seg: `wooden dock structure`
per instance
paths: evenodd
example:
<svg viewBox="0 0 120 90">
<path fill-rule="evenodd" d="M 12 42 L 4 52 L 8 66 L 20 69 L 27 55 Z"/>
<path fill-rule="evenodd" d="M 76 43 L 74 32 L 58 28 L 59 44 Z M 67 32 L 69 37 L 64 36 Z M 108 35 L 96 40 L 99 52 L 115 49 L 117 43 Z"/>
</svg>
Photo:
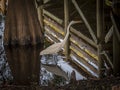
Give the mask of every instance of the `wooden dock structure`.
<svg viewBox="0 0 120 90">
<path fill-rule="evenodd" d="M 20 45 L 24 45 L 27 41 L 27 43 L 32 43 L 33 45 L 42 40 L 42 34 L 44 34 L 45 38 L 51 42 L 58 42 L 62 41 L 65 36 L 67 26 L 71 20 L 80 20 L 84 23 L 73 25 L 70 29 L 70 35 L 65 47 L 63 50 L 66 57 L 66 60 L 71 60 L 76 66 L 80 67 L 83 71 L 92 76 L 102 78 L 106 75 L 112 74 L 116 75 L 120 75 L 120 64 L 119 66 L 120 60 L 119 61 L 120 55 L 120 31 L 119 33 L 120 25 L 120 8 L 118 7 L 120 3 L 119 0 L 113 0 L 112 2 L 109 0 L 39 0 L 17 0 L 15 3 L 14 0 L 11 0 L 8 6 L 8 11 L 6 17 L 6 27 L 4 39 L 6 45 L 10 43 L 13 44 L 18 42 Z M 21 7 L 16 8 L 16 7 L 22 5 Z M 10 13 L 12 9 L 13 13 Z M 112 69 L 113 71 L 115 73 L 112 73 Z M 22 14 L 18 13 L 21 12 L 22 12 Z M 20 11 L 18 12 L 18 8 Z M 14 20 L 10 20 L 13 19 L 14 17 Z M 27 3 L 29 2 L 30 4 Z M 38 18 L 37 16 L 38 13 Z M 40 22 L 40 27 L 39 25 Z"/>
<path fill-rule="evenodd" d="M 119 65 L 117 65 L 118 67 L 114 68 L 113 62 L 116 61 L 120 61 L 118 60 L 114 60 L 113 58 L 114 56 L 113 51 L 116 50 L 119 52 L 119 50 L 114 48 L 113 47 L 115 43 L 113 41 L 111 37 L 115 35 L 112 33 L 114 25 L 110 17 L 111 17 L 110 12 L 113 10 L 110 6 L 112 2 L 108 0 L 98 0 L 85 1 L 81 0 L 64 0 L 60 1 L 58 0 L 55 2 L 49 1 L 46 3 L 43 2 L 46 0 L 42 0 L 44 1 L 40 4 L 39 5 L 36 1 L 36 6 L 38 11 L 38 15 L 41 26 L 45 35 L 45 38 L 51 42 L 60 42 L 65 36 L 66 30 L 68 23 L 72 20 L 81 20 L 84 22 L 81 24 L 77 24 L 71 27 L 70 30 L 70 36 L 64 49 L 64 53 L 66 56 L 66 60 L 70 60 L 88 74 L 96 77 L 103 78 L 107 73 L 107 75 L 112 72 L 113 69 L 114 73 L 118 73 L 119 71 L 118 69 Z M 120 52 L 117 56 L 116 54 L 115 57 L 119 57 Z M 118 44 L 117 45 L 120 43 L 117 40 Z"/>
</svg>

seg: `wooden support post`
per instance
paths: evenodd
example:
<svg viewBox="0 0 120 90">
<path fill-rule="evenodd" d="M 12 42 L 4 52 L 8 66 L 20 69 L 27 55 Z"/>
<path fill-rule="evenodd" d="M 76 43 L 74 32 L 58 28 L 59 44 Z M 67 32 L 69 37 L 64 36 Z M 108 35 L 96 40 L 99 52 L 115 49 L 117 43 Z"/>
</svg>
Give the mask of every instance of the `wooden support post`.
<svg viewBox="0 0 120 90">
<path fill-rule="evenodd" d="M 37 16 L 37 11 L 35 7 L 34 1 L 33 0 L 29 0 L 29 3 L 28 0 L 16 0 L 16 2 L 13 1 L 15 0 L 9 0 L 9 4 L 7 8 L 6 18 L 5 23 L 4 40 L 4 45 L 27 45 L 32 44 L 30 45 L 35 45 L 39 43 L 43 43 L 43 33 L 42 35 L 41 30 L 39 22 Z M 19 12 L 18 10 L 19 8 Z"/>
<path fill-rule="evenodd" d="M 120 75 L 120 60 L 119 60 L 120 59 L 120 43 L 115 32 L 115 30 L 113 31 L 113 66 L 114 66 L 113 72 L 114 71 L 114 75 L 117 75 L 118 74 Z M 114 28 L 115 29 L 115 28 Z"/>
<path fill-rule="evenodd" d="M 69 21 L 69 7 L 68 3 L 69 5 L 68 1 L 70 0 L 64 0 L 64 28 L 65 32 L 67 32 L 67 28 Z M 65 51 L 66 59 L 67 61 L 69 57 L 69 38 L 68 39 L 65 47 Z"/>
<path fill-rule="evenodd" d="M 40 24 L 42 32 L 43 33 L 44 33 L 44 29 L 43 18 L 43 0 L 41 0 L 42 4 L 40 6 L 38 5 L 37 9 L 38 17 Z"/>
<path fill-rule="evenodd" d="M 113 62 L 114 70 L 113 68 L 114 74 L 115 75 L 120 75 L 120 59 L 119 61 L 120 57 L 120 22 L 119 24 L 120 20 L 120 7 L 119 9 L 120 1 L 118 0 L 113 0 L 113 14 L 111 14 L 111 17 L 114 28 L 113 33 Z"/>
<path fill-rule="evenodd" d="M 96 5 L 97 3 L 97 12 L 96 10 L 97 14 L 97 31 L 98 45 L 98 56 L 99 70 L 99 78 L 103 78 L 103 73 L 104 75 L 103 69 L 104 71 L 103 66 L 104 68 L 104 62 L 103 62 L 101 54 L 102 50 L 102 43 L 104 39 L 103 40 L 104 36 L 104 32 L 103 34 L 104 28 L 104 0 L 97 0 Z"/>
</svg>

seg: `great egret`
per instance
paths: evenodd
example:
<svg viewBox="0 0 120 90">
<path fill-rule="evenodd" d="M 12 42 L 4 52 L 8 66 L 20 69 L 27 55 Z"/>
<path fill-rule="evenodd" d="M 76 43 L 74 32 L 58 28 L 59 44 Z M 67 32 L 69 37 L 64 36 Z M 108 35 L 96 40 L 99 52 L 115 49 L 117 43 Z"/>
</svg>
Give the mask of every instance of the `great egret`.
<svg viewBox="0 0 120 90">
<path fill-rule="evenodd" d="M 70 26 L 76 23 L 80 23 L 82 21 L 71 21 L 68 26 L 67 28 L 67 32 L 65 37 L 63 41 L 58 43 L 56 43 L 48 47 L 44 50 L 40 52 L 40 55 L 53 54 L 54 54 L 60 51 L 64 46 L 68 38 L 69 34 L 69 30 Z"/>
</svg>

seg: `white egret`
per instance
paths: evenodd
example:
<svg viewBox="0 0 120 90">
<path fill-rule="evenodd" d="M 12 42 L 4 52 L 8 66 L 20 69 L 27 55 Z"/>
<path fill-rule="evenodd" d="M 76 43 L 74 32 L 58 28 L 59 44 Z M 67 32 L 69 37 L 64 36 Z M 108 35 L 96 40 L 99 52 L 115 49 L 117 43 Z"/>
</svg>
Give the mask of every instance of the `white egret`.
<svg viewBox="0 0 120 90">
<path fill-rule="evenodd" d="M 69 34 L 69 30 L 70 26 L 76 23 L 80 23 L 82 21 L 71 21 L 68 26 L 67 28 L 67 32 L 65 37 L 63 41 L 58 43 L 56 43 L 48 47 L 42 51 L 41 50 L 40 55 L 53 54 L 54 54 L 60 51 L 64 46 L 68 38 Z"/>
</svg>

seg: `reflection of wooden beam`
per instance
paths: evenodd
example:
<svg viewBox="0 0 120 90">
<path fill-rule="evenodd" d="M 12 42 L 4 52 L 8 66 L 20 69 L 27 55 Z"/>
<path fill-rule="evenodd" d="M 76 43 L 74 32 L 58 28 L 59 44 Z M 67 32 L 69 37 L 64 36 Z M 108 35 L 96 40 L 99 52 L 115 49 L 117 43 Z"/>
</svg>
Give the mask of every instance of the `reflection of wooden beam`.
<svg viewBox="0 0 120 90">
<path fill-rule="evenodd" d="M 73 3 L 78 12 L 85 24 L 88 29 L 90 34 L 92 37 L 92 38 L 95 42 L 96 43 L 97 43 L 97 39 L 90 25 L 84 15 L 82 11 L 79 7 L 76 1 L 74 0 L 72 0 Z"/>
<path fill-rule="evenodd" d="M 112 37 L 113 31 L 113 25 L 108 32 L 105 37 L 105 43 L 107 43 L 110 39 Z"/>
<path fill-rule="evenodd" d="M 5 51 L 7 51 L 6 54 L 7 52 L 7 57 L 8 59 L 7 60 L 9 64 L 12 74 L 14 78 L 14 82 L 16 82 L 20 85 L 29 85 L 31 84 L 27 82 L 38 83 L 39 83 L 40 67 L 40 60 L 39 53 L 41 49 L 41 47 L 40 49 L 38 44 L 38 46 L 34 45 L 33 47 L 28 45 L 29 46 L 15 46 L 5 47 Z"/>
</svg>

